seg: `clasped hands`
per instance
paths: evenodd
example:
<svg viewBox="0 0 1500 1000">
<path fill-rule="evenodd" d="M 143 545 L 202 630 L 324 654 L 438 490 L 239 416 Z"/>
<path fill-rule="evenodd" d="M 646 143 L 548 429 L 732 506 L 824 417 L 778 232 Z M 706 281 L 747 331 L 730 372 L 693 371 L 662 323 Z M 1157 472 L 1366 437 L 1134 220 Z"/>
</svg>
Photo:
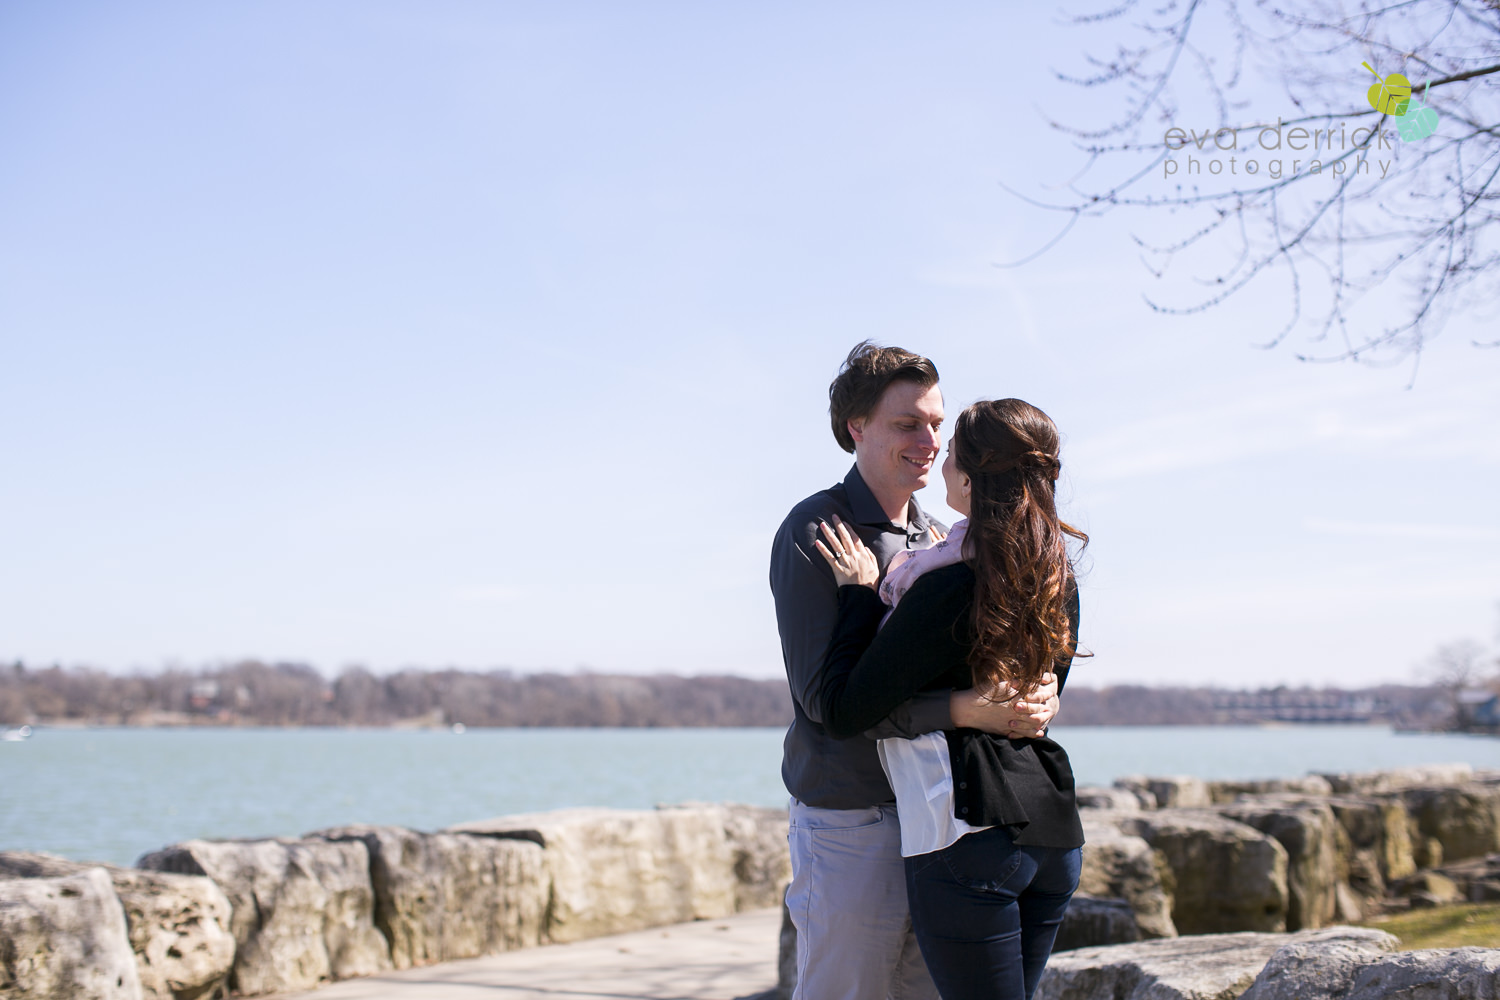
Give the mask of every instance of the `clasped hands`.
<svg viewBox="0 0 1500 1000">
<path fill-rule="evenodd" d="M 988 696 L 972 688 L 953 691 L 950 697 L 950 708 L 955 728 L 970 728 L 1014 739 L 1037 737 L 1044 734 L 1047 726 L 1057 713 L 1060 704 L 1055 676 L 1049 672 L 1043 675 L 1043 684 L 1029 691 L 1019 692 L 1009 686 Z M 821 521 L 820 526 L 826 540 L 816 539 L 813 544 L 831 567 L 838 585 L 863 585 L 874 589 L 879 578 L 879 565 L 872 551 L 835 515 L 833 526 Z M 943 536 L 933 527 L 930 532 L 940 541 Z"/>
</svg>

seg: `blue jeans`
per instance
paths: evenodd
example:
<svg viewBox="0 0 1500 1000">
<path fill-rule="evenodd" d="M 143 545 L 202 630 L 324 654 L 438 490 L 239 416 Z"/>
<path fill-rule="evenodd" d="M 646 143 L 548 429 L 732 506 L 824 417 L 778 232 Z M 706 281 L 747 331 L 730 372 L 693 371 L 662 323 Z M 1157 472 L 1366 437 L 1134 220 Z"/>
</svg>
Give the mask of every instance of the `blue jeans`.
<svg viewBox="0 0 1500 1000">
<path fill-rule="evenodd" d="M 966 835 L 947 848 L 905 859 L 907 888 L 914 929 L 922 953 L 943 1000 L 1029 1000 L 1035 992 L 1080 875 L 1081 849 L 1015 846 L 1007 828 L 995 827 Z"/>
</svg>

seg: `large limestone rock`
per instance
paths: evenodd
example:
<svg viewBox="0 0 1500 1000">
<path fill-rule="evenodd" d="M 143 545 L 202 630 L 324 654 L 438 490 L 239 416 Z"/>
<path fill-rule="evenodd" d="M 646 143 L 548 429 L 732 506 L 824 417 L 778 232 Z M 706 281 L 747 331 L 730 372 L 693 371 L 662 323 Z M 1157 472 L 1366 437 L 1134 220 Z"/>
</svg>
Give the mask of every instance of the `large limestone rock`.
<svg viewBox="0 0 1500 1000">
<path fill-rule="evenodd" d="M 1239 1000 L 1338 1000 L 1346 995 L 1362 967 L 1398 950 L 1399 940 L 1379 930 L 1338 927 L 1323 930 L 1287 943 L 1277 950 Z"/>
<path fill-rule="evenodd" d="M 148 1000 L 186 1000 L 215 993 L 223 985 L 232 965 L 236 945 L 230 932 L 231 908 L 226 896 L 212 881 L 204 877 L 97 866 L 107 873 L 125 912 L 130 944 L 135 954 L 142 994 Z M 81 874 L 95 867 L 45 854 L 25 852 L 0 852 L 0 879 L 62 877 Z"/>
<path fill-rule="evenodd" d="M 1364 920 L 1369 906 L 1351 888 L 1347 882 L 1340 882 L 1335 887 L 1336 905 L 1335 910 L 1336 920 L 1340 923 L 1358 923 Z"/>
<path fill-rule="evenodd" d="M 1412 834 L 1413 858 L 1417 868 L 1434 868 L 1444 864 L 1443 843 L 1435 837 L 1423 835 L 1414 829 Z"/>
<path fill-rule="evenodd" d="M 1397 799 L 1356 796 L 1337 796 L 1327 801 L 1343 833 L 1339 840 L 1338 875 L 1363 902 L 1355 905 L 1361 907 L 1383 898 L 1387 883 L 1406 877 L 1416 870 L 1411 840 L 1409 819 L 1404 805 Z M 1343 919 L 1354 918 L 1353 908 L 1341 905 Z"/>
<path fill-rule="evenodd" d="M 1287 876 L 1288 896 L 1286 928 L 1293 931 L 1327 926 L 1334 921 L 1337 904 L 1336 889 L 1341 880 L 1338 863 L 1339 825 L 1330 807 L 1324 802 L 1302 798 L 1272 797 L 1258 800 L 1252 798 L 1219 808 L 1220 813 L 1273 837 L 1286 850 L 1288 858 Z"/>
<path fill-rule="evenodd" d="M 1330 931 L 1291 934 L 1247 933 L 1203 935 L 1054 953 L 1039 984 L 1034 1000 L 1232 1000 L 1242 995 L 1276 953 L 1285 946 L 1322 934 L 1327 941 Z M 1361 938 L 1366 932 L 1353 930 Z"/>
<path fill-rule="evenodd" d="M 1326 778 L 1316 775 L 1309 775 L 1301 778 L 1230 781 L 1208 781 L 1210 796 L 1214 804 L 1230 803 L 1245 795 L 1258 796 L 1277 794 L 1291 794 L 1321 796 L 1325 797 L 1332 794 L 1332 786 Z"/>
<path fill-rule="evenodd" d="M 1385 957 L 1359 969 L 1349 992 L 1340 996 L 1340 1000 L 1482 1000 L 1500 1000 L 1500 949 L 1468 948 L 1403 952 Z"/>
<path fill-rule="evenodd" d="M 1378 771 L 1350 773 L 1324 773 L 1317 775 L 1328 781 L 1334 793 L 1362 795 L 1395 791 L 1413 787 L 1464 784 L 1476 778 L 1472 766 L 1466 763 L 1421 765 Z"/>
<path fill-rule="evenodd" d="M 1075 790 L 1075 798 L 1080 809 L 1098 809 L 1122 812 L 1138 812 L 1145 808 L 1156 808 L 1155 796 L 1149 793 L 1140 793 L 1130 789 L 1117 787 L 1081 786 Z"/>
<path fill-rule="evenodd" d="M 1171 915 L 1172 908 L 1173 874 L 1164 857 L 1141 838 L 1121 831 L 1119 824 L 1125 815 L 1091 811 L 1083 815 L 1083 827 L 1086 841 L 1082 851 L 1082 867 L 1079 892 L 1101 898 L 1123 899 L 1131 906 L 1141 938 L 1175 937 L 1178 932 Z"/>
<path fill-rule="evenodd" d="M 387 941 L 373 923 L 374 897 L 369 875 L 369 852 L 362 841 L 268 840 L 234 841 L 191 840 L 142 857 L 137 866 L 143 869 L 209 876 L 223 891 L 234 908 L 230 927 L 237 945 L 231 983 L 240 994 L 253 995 L 308 989 L 325 980 L 372 974 L 391 967 Z"/>
<path fill-rule="evenodd" d="M 330 829 L 307 835 L 331 841 L 359 841 L 369 850 L 371 882 L 375 901 L 375 924 L 388 940 L 394 967 L 404 968 L 540 945 L 549 891 L 542 847 L 530 841 L 446 833 L 424 833 L 399 827 L 357 825 Z"/>
<path fill-rule="evenodd" d="M 1245 930 L 1272 932 L 1285 930 L 1288 899 L 1286 850 L 1273 838 L 1235 820 L 1204 810 L 1168 809 L 1121 818 L 1120 829 L 1141 837 L 1164 856 L 1174 875 L 1172 921 L 1180 934 L 1206 934 Z"/>
<path fill-rule="evenodd" d="M 1459 889 L 1465 899 L 1471 902 L 1500 902 L 1500 852 L 1444 866 L 1436 872 L 1451 880 Z"/>
<path fill-rule="evenodd" d="M 1465 785 L 1409 788 L 1402 791 L 1400 797 L 1410 815 L 1414 834 L 1437 841 L 1441 846 L 1441 859 L 1430 859 L 1433 865 L 1477 857 L 1500 851 L 1500 785 L 1472 783 Z"/>
<path fill-rule="evenodd" d="M 551 888 L 551 905 L 546 933 L 552 942 L 568 942 L 678 922 L 719 917 L 735 912 L 737 896 L 733 851 L 726 830 L 727 813 L 723 807 L 700 806 L 654 810 L 583 808 L 498 818 L 462 824 L 448 831 L 529 840 L 542 845 Z"/>
<path fill-rule="evenodd" d="M 1115 787 L 1135 792 L 1147 802 L 1154 800 L 1157 808 L 1178 808 L 1205 807 L 1213 804 L 1208 783 L 1202 779 L 1190 776 L 1130 776 L 1117 779 L 1114 783 Z"/>
<path fill-rule="evenodd" d="M 1451 879 L 1434 871 L 1422 871 L 1391 885 L 1392 896 L 1405 897 L 1413 908 L 1429 908 L 1450 905 L 1464 901 L 1464 893 Z"/>
<path fill-rule="evenodd" d="M 725 831 L 729 846 L 735 883 L 735 910 L 742 911 L 766 908 L 781 905 L 792 875 L 788 840 L 788 810 L 734 804 L 720 807 L 725 811 Z"/>
<path fill-rule="evenodd" d="M 1071 900 L 1053 947 L 1054 952 L 1140 941 L 1142 935 L 1133 910 L 1128 902 L 1122 899 L 1106 899 L 1076 892 Z"/>
<path fill-rule="evenodd" d="M 107 872 L 95 867 L 79 874 L 56 878 L 29 878 L 0 881 L 0 996 L 10 1000 L 141 1000 L 141 986 L 122 908 Z"/>
</svg>

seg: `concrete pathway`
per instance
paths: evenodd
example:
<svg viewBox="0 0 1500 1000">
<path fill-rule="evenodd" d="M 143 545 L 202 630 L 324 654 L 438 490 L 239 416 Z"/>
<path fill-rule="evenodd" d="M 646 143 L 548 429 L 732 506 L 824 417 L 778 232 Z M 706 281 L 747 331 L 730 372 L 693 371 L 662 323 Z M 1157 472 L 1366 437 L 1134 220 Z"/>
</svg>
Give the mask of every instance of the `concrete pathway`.
<svg viewBox="0 0 1500 1000">
<path fill-rule="evenodd" d="M 564 1000 L 741 1000 L 774 989 L 781 913 L 780 907 L 569 944 L 529 949 L 338 982 L 315 991 L 279 995 L 279 1000 Z"/>
</svg>

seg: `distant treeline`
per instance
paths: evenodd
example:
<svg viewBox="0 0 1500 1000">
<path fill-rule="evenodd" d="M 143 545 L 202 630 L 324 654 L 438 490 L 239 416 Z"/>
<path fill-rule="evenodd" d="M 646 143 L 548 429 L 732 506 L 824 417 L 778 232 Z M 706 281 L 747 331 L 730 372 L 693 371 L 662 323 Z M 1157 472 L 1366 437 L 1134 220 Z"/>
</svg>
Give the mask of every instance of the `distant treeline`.
<svg viewBox="0 0 1500 1000">
<path fill-rule="evenodd" d="M 380 676 L 362 668 L 349 668 L 331 681 L 312 668 L 301 664 L 265 664 L 254 661 L 190 672 L 169 670 L 155 675 L 116 675 L 84 668 L 0 668 L 0 724 L 75 722 L 111 724 L 380 725 L 403 724 L 521 727 L 661 727 L 782 726 L 791 722 L 792 710 L 786 684 L 731 676 L 631 676 L 607 674 L 515 674 L 509 671 L 405 670 Z"/>
<path fill-rule="evenodd" d="M 1271 723 L 1303 724 L 1315 723 L 1385 724 L 1404 729 L 1440 730 L 1450 728 L 1454 718 L 1453 694 L 1443 688 L 1387 685 L 1355 690 L 1276 687 L 1250 691 L 1203 688 L 1155 687 L 1122 685 L 1103 688 L 1067 687 L 1059 717 L 1059 725 L 1213 725 Z"/>
<path fill-rule="evenodd" d="M 123 675 L 84 668 L 0 666 L 0 725 L 75 723 L 115 725 L 451 725 L 513 727 L 684 727 L 787 726 L 793 717 L 785 680 L 718 676 L 579 674 L 517 674 L 509 671 L 405 670 L 379 676 L 356 666 L 331 681 L 308 665 L 249 662 L 199 670 Z M 1275 688 L 1243 693 L 1218 689 L 1132 686 L 1097 688 L 1070 686 L 1065 695 L 1059 725 L 1207 725 L 1270 721 L 1384 723 L 1407 728 L 1445 729 L 1452 717 L 1452 701 L 1443 689 L 1389 686 L 1354 691 Z"/>
</svg>

